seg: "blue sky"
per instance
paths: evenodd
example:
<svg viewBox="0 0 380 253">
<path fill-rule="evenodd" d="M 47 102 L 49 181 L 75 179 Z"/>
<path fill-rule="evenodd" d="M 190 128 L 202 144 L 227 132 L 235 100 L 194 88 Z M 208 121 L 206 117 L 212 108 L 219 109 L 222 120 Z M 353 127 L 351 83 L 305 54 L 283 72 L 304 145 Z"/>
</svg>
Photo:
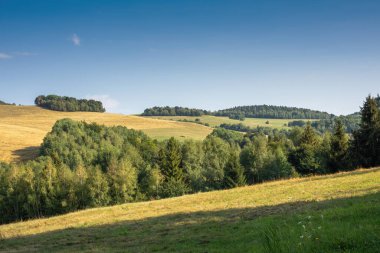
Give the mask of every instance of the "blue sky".
<svg viewBox="0 0 380 253">
<path fill-rule="evenodd" d="M 145 108 L 157 105 L 177 105 L 215 110 L 238 105 L 267 104 L 295 106 L 322 110 L 337 114 L 347 114 L 358 110 L 364 99 L 370 92 L 374 95 L 380 92 L 380 0 L 288 0 L 250 0 L 198 0 L 178 1 L 162 0 L 106 1 L 88 0 L 38 1 L 0 0 L 0 100 L 24 104 L 32 104 L 35 96 L 42 94 L 53 94 L 102 99 L 110 112 L 139 113 Z"/>
</svg>

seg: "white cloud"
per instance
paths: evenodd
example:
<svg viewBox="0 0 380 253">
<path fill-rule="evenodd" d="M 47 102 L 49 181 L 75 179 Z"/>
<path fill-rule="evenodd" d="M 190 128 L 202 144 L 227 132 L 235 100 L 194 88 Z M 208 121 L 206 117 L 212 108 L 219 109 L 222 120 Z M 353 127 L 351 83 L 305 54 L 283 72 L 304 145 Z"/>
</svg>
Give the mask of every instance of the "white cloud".
<svg viewBox="0 0 380 253">
<path fill-rule="evenodd" d="M 100 101 L 102 102 L 104 107 L 105 107 L 107 111 L 111 111 L 117 108 L 118 108 L 119 104 L 121 104 L 117 100 L 110 97 L 109 95 L 104 94 L 102 95 L 88 95 L 84 98 L 88 99 L 92 99 L 95 100 Z"/>
<path fill-rule="evenodd" d="M 38 54 L 30 52 L 22 51 L 18 51 L 20 52 L 15 52 L 12 54 L 19 56 L 26 56 L 24 57 L 30 56 L 34 56 Z"/>
<path fill-rule="evenodd" d="M 75 46 L 80 46 L 81 42 L 81 41 L 78 35 L 77 34 L 73 34 L 71 38 L 71 40 Z"/>
<path fill-rule="evenodd" d="M 12 56 L 8 54 L 4 53 L 1 53 L 0 51 L 0 60 L 3 60 L 12 58 Z"/>
</svg>

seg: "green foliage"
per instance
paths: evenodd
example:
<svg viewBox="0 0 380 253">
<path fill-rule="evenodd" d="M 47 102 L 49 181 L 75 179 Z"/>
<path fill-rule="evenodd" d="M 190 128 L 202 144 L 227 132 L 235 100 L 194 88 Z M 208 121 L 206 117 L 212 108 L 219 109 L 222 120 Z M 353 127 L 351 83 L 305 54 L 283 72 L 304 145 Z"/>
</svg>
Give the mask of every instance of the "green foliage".
<svg viewBox="0 0 380 253">
<path fill-rule="evenodd" d="M 218 116 L 225 116 L 236 119 L 245 118 L 266 118 L 289 119 L 330 119 L 333 115 L 323 112 L 308 109 L 291 107 L 280 106 L 260 105 L 255 105 L 253 106 L 240 106 L 228 109 L 220 110 L 213 113 L 213 115 Z"/>
<path fill-rule="evenodd" d="M 65 111 L 72 112 L 77 111 L 100 112 L 105 112 L 105 109 L 100 101 L 82 99 L 78 99 L 71 97 L 64 96 L 50 95 L 46 96 L 40 95 L 35 100 L 35 104 L 40 107 L 52 110 L 59 111 Z"/>
<path fill-rule="evenodd" d="M 352 148 L 352 152 L 355 157 L 356 165 L 358 166 L 369 167 L 376 166 L 380 164 L 380 122 L 379 97 L 375 98 L 368 96 L 365 101 L 360 113 L 361 113 L 361 119 L 360 128 L 354 132 L 353 137 Z"/>
<path fill-rule="evenodd" d="M 145 116 L 200 116 L 209 114 L 211 113 L 205 110 L 188 108 L 184 107 L 177 107 L 179 106 L 173 107 L 166 106 L 164 107 L 157 107 L 149 108 L 145 109 L 143 113 L 140 115 Z"/>
<path fill-rule="evenodd" d="M 203 141 L 203 147 L 204 157 L 202 167 L 202 172 L 204 180 L 204 190 L 214 190 L 223 188 L 224 178 L 224 169 L 227 163 L 229 155 L 229 145 L 224 141 L 221 138 L 210 135 Z"/>
<path fill-rule="evenodd" d="M 241 165 L 239 159 L 239 153 L 232 150 L 229 155 L 229 158 L 225 166 L 225 171 L 224 184 L 226 188 L 232 188 L 236 187 L 243 186 L 246 184 L 246 179 L 244 173 L 244 169 Z"/>
<path fill-rule="evenodd" d="M 240 144 L 242 141 L 244 137 L 242 134 L 231 131 L 221 128 L 217 128 L 213 130 L 213 132 L 209 135 L 217 137 L 225 141 L 230 143 L 231 145 L 234 144 Z"/>
<path fill-rule="evenodd" d="M 337 119 L 334 129 L 333 135 L 331 141 L 331 148 L 329 153 L 329 157 L 328 166 L 331 172 L 335 172 L 341 170 L 345 170 L 349 165 L 350 164 L 346 161 L 349 161 L 348 155 L 349 145 L 349 138 L 345 131 L 344 127 L 341 121 Z"/>
<path fill-rule="evenodd" d="M 321 141 L 319 137 L 311 126 L 310 121 L 303 131 L 300 137 L 299 142 L 299 146 L 295 150 L 290 153 L 289 159 L 298 172 L 302 174 L 312 174 L 321 173 L 321 164 L 318 158 L 318 154 L 320 150 Z"/>
<path fill-rule="evenodd" d="M 368 96 L 361 111 L 362 119 L 359 130 L 354 133 L 351 143 L 341 121 L 336 121 L 333 133 L 318 134 L 310 122 L 303 128 L 295 127 L 288 131 L 264 128 L 251 129 L 245 134 L 221 128 L 215 129 L 203 142 L 189 140 L 181 142 L 173 138 L 160 142 L 150 138 L 142 132 L 121 127 L 110 127 L 65 119 L 57 121 L 42 143 L 39 156 L 36 160 L 25 163 L 11 165 L 0 162 L 0 222 L 4 223 L 16 220 L 47 216 L 88 208 L 150 199 L 177 196 L 187 193 L 223 189 L 301 175 L 319 174 L 351 169 L 351 164 L 367 167 L 380 165 L 380 118 L 377 100 Z"/>
</svg>

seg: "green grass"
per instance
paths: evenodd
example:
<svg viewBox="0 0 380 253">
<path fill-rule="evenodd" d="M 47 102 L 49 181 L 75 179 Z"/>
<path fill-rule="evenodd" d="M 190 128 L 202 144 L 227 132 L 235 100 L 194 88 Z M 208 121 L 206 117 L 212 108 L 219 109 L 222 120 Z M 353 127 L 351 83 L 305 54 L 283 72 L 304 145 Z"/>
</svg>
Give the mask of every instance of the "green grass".
<svg viewBox="0 0 380 253">
<path fill-rule="evenodd" d="M 247 126 L 255 128 L 258 126 L 275 128 L 278 129 L 290 129 L 287 126 L 288 122 L 296 120 L 294 119 L 274 119 L 252 118 L 247 118 L 243 121 L 231 119 L 227 117 L 219 117 L 207 115 L 204 115 L 199 117 L 194 116 L 159 116 L 145 117 L 148 118 L 155 118 L 160 119 L 171 120 L 175 121 L 184 120 L 195 121 L 195 119 L 199 119 L 203 123 L 208 123 L 212 127 L 218 126 L 223 123 L 232 124 L 237 124 L 241 123 Z M 269 120 L 269 124 L 265 123 Z"/>
<path fill-rule="evenodd" d="M 379 252 L 380 244 L 380 169 L 371 169 L 325 176 L 286 180 L 228 190 L 203 193 L 155 201 L 127 204 L 104 208 L 91 209 L 60 216 L 23 222 L 0 226 L 0 252 L 183 252 Z"/>
</svg>

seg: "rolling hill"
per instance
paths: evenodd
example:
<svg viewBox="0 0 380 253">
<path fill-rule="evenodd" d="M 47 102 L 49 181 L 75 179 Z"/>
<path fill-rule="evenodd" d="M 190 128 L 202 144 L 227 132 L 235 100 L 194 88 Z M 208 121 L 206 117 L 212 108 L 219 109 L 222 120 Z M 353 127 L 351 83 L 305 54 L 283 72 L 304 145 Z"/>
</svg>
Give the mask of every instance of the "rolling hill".
<svg viewBox="0 0 380 253">
<path fill-rule="evenodd" d="M 0 252 L 220 252 L 378 252 L 380 245 L 380 168 L 336 174 L 271 182 L 228 190 L 203 193 L 147 202 L 133 203 L 103 208 L 90 209 L 59 216 L 16 223 L 0 226 Z"/>
<path fill-rule="evenodd" d="M 34 158 L 38 153 L 38 149 L 45 135 L 49 132 L 56 121 L 63 118 L 69 118 L 89 122 L 94 122 L 108 126 L 119 125 L 143 131 L 151 137 L 159 139 L 164 139 L 173 136 L 179 139 L 191 138 L 200 140 L 206 137 L 213 129 L 198 124 L 145 118 L 137 116 L 128 116 L 120 114 L 85 112 L 61 112 L 48 110 L 33 106 L 22 106 L 0 105 L 0 161 L 16 161 L 30 159 Z"/>
<path fill-rule="evenodd" d="M 269 127 L 279 129 L 289 129 L 287 124 L 295 119 L 276 119 L 254 118 L 245 118 L 244 120 L 240 120 L 232 119 L 227 117 L 219 116 L 205 115 L 200 116 L 145 116 L 145 118 L 153 118 L 158 119 L 178 121 L 182 121 L 186 120 L 192 122 L 199 118 L 199 122 L 202 123 L 209 124 L 209 126 L 214 127 L 220 126 L 222 124 L 238 124 L 242 123 L 244 125 L 252 128 L 261 127 Z M 266 123 L 268 120 L 268 124 Z M 312 120 L 315 121 L 317 120 Z"/>
</svg>

